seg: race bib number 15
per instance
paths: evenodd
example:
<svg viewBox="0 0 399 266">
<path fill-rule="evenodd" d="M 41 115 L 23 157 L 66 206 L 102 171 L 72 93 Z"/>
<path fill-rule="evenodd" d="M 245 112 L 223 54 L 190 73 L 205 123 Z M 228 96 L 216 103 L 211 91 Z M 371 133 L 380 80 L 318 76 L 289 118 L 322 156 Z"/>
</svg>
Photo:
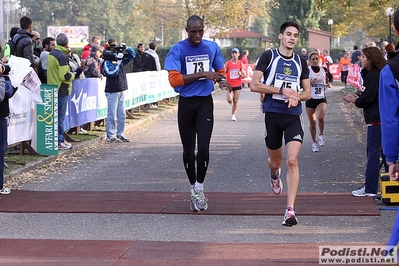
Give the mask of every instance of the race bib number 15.
<svg viewBox="0 0 399 266">
<path fill-rule="evenodd" d="M 283 88 L 288 88 L 298 92 L 299 85 L 297 81 L 297 78 L 293 76 L 289 76 L 282 74 L 276 74 L 275 82 L 274 83 L 274 87 Z M 272 98 L 278 100 L 285 100 L 288 98 L 281 94 L 273 94 Z"/>
</svg>

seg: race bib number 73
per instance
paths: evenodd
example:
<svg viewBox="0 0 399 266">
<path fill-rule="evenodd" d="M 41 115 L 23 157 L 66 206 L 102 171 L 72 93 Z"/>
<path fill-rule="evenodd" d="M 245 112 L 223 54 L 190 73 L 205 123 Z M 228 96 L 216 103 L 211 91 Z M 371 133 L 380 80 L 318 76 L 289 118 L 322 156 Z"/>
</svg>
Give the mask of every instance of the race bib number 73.
<svg viewBox="0 0 399 266">
<path fill-rule="evenodd" d="M 205 71 L 209 71 L 209 67 L 210 63 L 209 56 L 206 54 L 204 55 L 187 56 L 185 59 L 186 61 L 186 66 L 187 74 L 191 74 L 200 72 Z"/>
</svg>

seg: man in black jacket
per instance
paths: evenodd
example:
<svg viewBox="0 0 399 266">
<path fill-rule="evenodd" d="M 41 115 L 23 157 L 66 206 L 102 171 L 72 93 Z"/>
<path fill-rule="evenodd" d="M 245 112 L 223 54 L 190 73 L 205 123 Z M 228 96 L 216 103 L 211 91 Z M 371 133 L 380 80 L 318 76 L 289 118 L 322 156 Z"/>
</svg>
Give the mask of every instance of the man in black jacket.
<svg viewBox="0 0 399 266">
<path fill-rule="evenodd" d="M 106 123 L 106 132 L 107 136 L 106 141 L 111 143 L 124 142 L 129 142 L 129 139 L 125 138 L 123 135 L 126 117 L 125 110 L 124 91 L 128 89 L 126 73 L 124 66 L 132 60 L 133 60 L 136 55 L 133 49 L 125 45 L 127 44 L 120 44 L 125 47 L 128 55 L 126 59 L 122 53 L 115 54 L 115 58 L 104 58 L 103 69 L 106 79 L 106 83 L 105 92 L 108 105 Z M 115 38 L 111 38 L 108 42 L 108 53 L 116 53 L 115 48 L 117 43 Z"/>
<path fill-rule="evenodd" d="M 13 40 L 16 44 L 16 51 L 15 49 L 16 56 L 25 58 L 30 60 L 31 64 L 34 65 L 39 63 L 41 61 L 34 54 L 34 42 L 32 38 L 35 36 L 32 33 L 32 28 L 33 22 L 31 21 L 33 20 L 28 17 L 25 16 L 20 19 L 20 28 L 17 33 L 13 38 Z"/>
</svg>

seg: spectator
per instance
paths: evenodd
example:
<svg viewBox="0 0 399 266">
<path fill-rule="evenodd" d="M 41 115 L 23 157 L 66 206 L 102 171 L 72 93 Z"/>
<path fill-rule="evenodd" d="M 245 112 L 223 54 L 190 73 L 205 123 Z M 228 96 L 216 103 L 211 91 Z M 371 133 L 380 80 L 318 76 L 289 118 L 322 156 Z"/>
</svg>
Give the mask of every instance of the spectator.
<svg viewBox="0 0 399 266">
<path fill-rule="evenodd" d="M 35 36 L 31 33 L 32 31 L 32 27 L 33 23 L 31 19 L 25 16 L 20 19 L 20 28 L 17 32 L 17 33 L 13 38 L 13 40 L 16 44 L 16 48 L 15 50 L 16 56 L 25 58 L 30 60 L 32 67 L 33 67 L 39 64 L 40 60 L 39 58 L 34 55 L 34 43 L 32 38 Z"/>
<path fill-rule="evenodd" d="M 374 46 L 370 46 L 363 49 L 361 53 L 361 59 L 363 68 L 361 71 L 363 92 L 360 95 L 356 94 L 346 94 L 343 99 L 348 102 L 353 103 L 359 108 L 363 108 L 364 118 L 367 125 L 367 159 L 365 175 L 365 182 L 363 186 L 356 190 L 352 191 L 353 196 L 377 196 L 380 174 L 381 137 L 381 128 L 379 106 L 378 99 L 380 75 L 380 72 L 386 64 L 386 61 L 380 48 Z"/>
<path fill-rule="evenodd" d="M 144 70 L 142 70 L 143 64 L 143 59 L 142 59 L 145 49 L 145 47 L 143 43 L 139 43 L 137 47 L 137 50 L 136 55 L 133 62 L 133 72 L 140 72 Z"/>
<path fill-rule="evenodd" d="M 151 55 L 153 58 L 154 56 L 156 68 L 155 70 L 160 71 L 161 69 L 159 58 L 159 57 L 156 51 L 157 51 L 157 47 L 155 42 L 153 42 L 149 44 L 149 49 L 144 53 L 147 53 Z"/>
<path fill-rule="evenodd" d="M 248 50 L 244 50 L 240 60 L 244 65 L 250 64 L 249 63 L 248 58 L 249 55 L 249 51 Z M 243 83 L 242 84 L 242 88 L 248 87 L 249 89 L 249 83 Z M 244 76 L 245 79 L 247 77 L 245 76 Z M 245 70 L 245 65 L 244 67 Z M 246 71 L 245 74 L 246 75 Z M 247 86 L 245 85 L 247 84 Z"/>
<path fill-rule="evenodd" d="M 89 57 L 85 59 L 85 68 L 86 66 L 84 73 L 86 78 L 102 78 L 101 72 L 100 70 L 100 66 L 99 62 L 100 62 L 101 53 L 98 47 L 97 46 L 93 46 L 90 48 L 91 52 Z"/>
<path fill-rule="evenodd" d="M 65 131 L 64 126 L 64 121 L 66 116 L 69 97 L 72 89 L 72 81 L 82 72 L 81 68 L 78 68 L 76 73 L 72 72 L 69 65 L 69 55 L 71 52 L 69 48 L 69 43 L 68 36 L 64 33 L 59 33 L 56 38 L 56 46 L 54 50 L 49 53 L 47 60 L 47 78 L 48 84 L 57 85 L 58 89 L 58 150 L 66 150 L 71 148 L 73 146 L 71 144 L 65 141 L 64 134 Z"/>
<path fill-rule="evenodd" d="M 2 62 L 7 63 L 11 55 L 10 52 L 11 54 L 9 43 L 7 42 L 4 47 L 4 50 Z M 10 31 L 10 40 L 14 39 L 12 38 L 18 33 L 16 32 L 20 29 L 17 27 L 12 27 Z"/>
<path fill-rule="evenodd" d="M 101 43 L 101 38 L 98 36 L 93 36 L 90 41 L 90 43 L 85 45 L 83 51 L 82 56 L 81 54 L 81 59 L 84 60 L 88 57 L 90 56 L 91 50 L 90 52 L 91 47 L 95 46 L 99 47 Z"/>
<path fill-rule="evenodd" d="M 32 31 L 33 38 L 32 36 L 32 38 L 34 42 L 34 54 L 35 56 L 40 57 L 40 56 L 42 49 L 40 45 L 41 43 L 41 38 L 40 33 L 36 31 Z"/>
<path fill-rule="evenodd" d="M 12 87 L 11 82 L 8 76 L 10 70 L 9 66 L 0 64 L 0 69 L 0 183 L 1 187 L 0 194 L 10 194 L 11 190 L 8 188 L 4 187 L 4 167 L 5 163 L 4 158 L 8 145 L 7 140 L 8 129 L 7 131 L 8 124 L 7 126 L 8 120 L 6 119 L 10 116 L 9 100 L 15 93 L 17 89 Z"/>
<path fill-rule="evenodd" d="M 55 49 L 55 39 L 51 37 L 47 37 L 43 39 L 42 44 L 43 46 L 42 51 L 40 55 L 41 62 L 44 75 L 44 79 L 42 82 L 43 84 L 47 83 L 47 59 L 50 52 Z"/>
<path fill-rule="evenodd" d="M 301 58 L 302 58 L 307 61 L 308 61 L 308 59 L 307 50 L 304 48 L 302 48 L 301 53 Z"/>
<path fill-rule="evenodd" d="M 385 46 L 386 56 L 387 61 L 388 59 L 392 59 L 395 55 L 396 54 L 396 50 L 394 44 L 390 43 Z"/>
<path fill-rule="evenodd" d="M 123 136 L 125 125 L 126 116 L 125 109 L 124 93 L 128 88 L 126 73 L 124 66 L 128 63 L 133 60 L 136 55 L 133 49 L 126 46 L 126 50 L 128 54 L 128 58 L 124 58 L 123 53 L 118 53 L 114 59 L 104 58 L 103 68 L 106 78 L 105 94 L 107 99 L 108 108 L 106 122 L 106 132 L 107 136 L 106 141 L 112 143 L 129 142 L 129 139 Z M 117 42 L 115 38 L 111 38 L 108 42 L 107 50 L 115 51 L 115 47 L 117 46 Z"/>
<path fill-rule="evenodd" d="M 354 50 L 351 57 L 351 64 L 357 64 L 361 66 L 360 58 L 361 54 L 362 53 L 358 50 L 358 46 L 355 45 L 353 48 Z"/>
</svg>

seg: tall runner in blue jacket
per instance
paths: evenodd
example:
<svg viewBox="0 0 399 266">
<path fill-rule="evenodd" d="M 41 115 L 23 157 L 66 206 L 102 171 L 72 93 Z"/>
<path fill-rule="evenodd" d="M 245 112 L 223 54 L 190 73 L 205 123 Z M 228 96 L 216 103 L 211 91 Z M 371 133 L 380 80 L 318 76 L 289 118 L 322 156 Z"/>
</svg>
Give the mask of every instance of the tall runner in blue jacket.
<svg viewBox="0 0 399 266">
<path fill-rule="evenodd" d="M 186 30 L 189 37 L 173 46 L 167 55 L 165 62 L 165 68 L 168 72 L 169 82 L 176 92 L 180 94 L 178 106 L 178 124 L 180 136 L 183 147 L 183 162 L 190 184 L 191 197 L 190 204 L 191 211 L 200 211 L 208 209 L 207 199 L 204 194 L 204 181 L 209 163 L 209 149 L 210 141 L 213 129 L 214 118 L 213 113 L 214 108 L 213 103 L 213 99 L 211 94 L 214 89 L 214 84 L 218 82 L 220 87 L 231 90 L 231 86 L 225 80 L 224 66 L 225 60 L 221 53 L 219 46 L 214 42 L 202 39 L 204 32 L 204 28 L 203 19 L 198 16 L 194 15 L 187 20 Z M 196 138 L 198 143 L 198 150 L 195 155 L 196 142 Z"/>
</svg>

